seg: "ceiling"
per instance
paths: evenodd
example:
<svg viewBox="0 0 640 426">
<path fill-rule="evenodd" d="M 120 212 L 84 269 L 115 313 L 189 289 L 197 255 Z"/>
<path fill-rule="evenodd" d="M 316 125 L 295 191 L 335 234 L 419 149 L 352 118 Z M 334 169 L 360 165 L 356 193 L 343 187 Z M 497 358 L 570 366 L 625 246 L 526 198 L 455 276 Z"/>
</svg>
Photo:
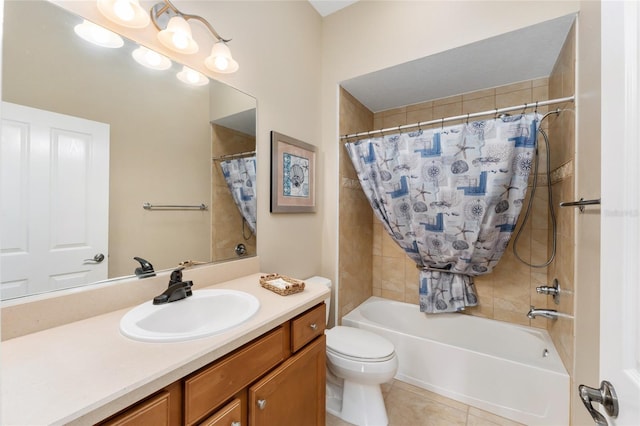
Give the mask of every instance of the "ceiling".
<svg viewBox="0 0 640 426">
<path fill-rule="evenodd" d="M 572 14 L 454 49 L 364 75 L 342 82 L 341 85 L 372 112 L 376 112 L 488 88 L 549 76 L 572 24 L 576 17 Z M 320 1 L 320 3 L 348 3 L 344 2 Z"/>
<path fill-rule="evenodd" d="M 311 4 L 322 17 L 324 17 L 333 13 L 354 3 L 359 0 L 308 0 Z"/>
</svg>

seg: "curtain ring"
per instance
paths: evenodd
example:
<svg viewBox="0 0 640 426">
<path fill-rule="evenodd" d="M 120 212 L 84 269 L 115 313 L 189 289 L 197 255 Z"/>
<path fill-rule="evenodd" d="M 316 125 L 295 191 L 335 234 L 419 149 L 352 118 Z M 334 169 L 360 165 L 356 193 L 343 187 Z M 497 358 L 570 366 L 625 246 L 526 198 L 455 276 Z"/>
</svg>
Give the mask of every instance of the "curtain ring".
<svg viewBox="0 0 640 426">
<path fill-rule="evenodd" d="M 529 105 L 525 102 L 523 109 L 521 113 L 523 115 L 524 115 L 528 106 Z"/>
<path fill-rule="evenodd" d="M 441 131 L 445 130 L 444 129 L 444 116 L 441 120 Z"/>
<path fill-rule="evenodd" d="M 496 120 L 498 119 L 498 108 L 495 109 L 494 120 Z"/>
<path fill-rule="evenodd" d="M 468 126 L 469 122 L 470 113 L 467 113 L 466 123 Z"/>
<path fill-rule="evenodd" d="M 535 106 L 534 113 L 537 114 L 538 112 L 538 101 L 535 102 Z"/>
<path fill-rule="evenodd" d="M 401 136 L 402 133 L 402 128 L 401 130 L 402 125 L 398 125 L 398 131 Z"/>
</svg>

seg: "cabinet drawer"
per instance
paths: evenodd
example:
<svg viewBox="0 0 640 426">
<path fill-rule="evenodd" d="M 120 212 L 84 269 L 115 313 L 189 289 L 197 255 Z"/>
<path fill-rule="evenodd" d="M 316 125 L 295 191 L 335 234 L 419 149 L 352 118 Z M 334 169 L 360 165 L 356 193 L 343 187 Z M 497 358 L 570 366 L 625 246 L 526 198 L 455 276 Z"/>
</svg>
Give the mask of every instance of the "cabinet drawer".
<svg viewBox="0 0 640 426">
<path fill-rule="evenodd" d="M 321 302 L 321 304 L 298 316 L 291 321 L 292 351 L 296 352 L 316 337 L 324 334 L 326 323 L 325 304 Z"/>
<path fill-rule="evenodd" d="M 151 426 L 170 425 L 170 393 L 167 391 L 162 391 L 161 393 L 143 402 L 139 403 L 128 409 L 119 415 L 104 423 L 103 426 L 133 426 L 146 425 Z"/>
<path fill-rule="evenodd" d="M 185 380 L 185 421 L 187 425 L 193 425 L 225 401 L 229 399 L 242 389 L 280 363 L 288 356 L 288 334 L 283 326 L 278 328 L 255 341 L 229 355 Z"/>
<path fill-rule="evenodd" d="M 210 417 L 202 422 L 199 426 L 240 426 L 242 413 L 241 400 L 237 398 L 225 406 Z"/>
</svg>

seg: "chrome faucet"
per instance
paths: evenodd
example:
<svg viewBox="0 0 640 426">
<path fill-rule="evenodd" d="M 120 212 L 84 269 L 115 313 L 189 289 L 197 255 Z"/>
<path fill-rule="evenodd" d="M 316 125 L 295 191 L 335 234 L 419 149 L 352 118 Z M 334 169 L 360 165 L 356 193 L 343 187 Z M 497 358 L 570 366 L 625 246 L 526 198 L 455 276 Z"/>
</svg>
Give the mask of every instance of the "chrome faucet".
<svg viewBox="0 0 640 426">
<path fill-rule="evenodd" d="M 558 280 L 554 278 L 552 286 L 542 286 L 536 287 L 536 293 L 540 294 L 552 295 L 555 305 L 560 303 L 560 295 L 561 291 Z"/>
<path fill-rule="evenodd" d="M 187 298 L 193 294 L 191 288 L 193 284 L 192 281 L 182 281 L 182 271 L 183 267 L 182 267 L 175 270 L 171 273 L 170 280 L 168 287 L 163 293 L 153 298 L 153 304 L 155 305 L 164 304 Z"/>
<path fill-rule="evenodd" d="M 534 319 L 538 316 L 544 317 L 545 318 L 555 320 L 557 319 L 558 315 L 557 311 L 552 309 L 537 309 L 533 306 L 532 305 L 527 315 L 528 319 Z"/>
</svg>

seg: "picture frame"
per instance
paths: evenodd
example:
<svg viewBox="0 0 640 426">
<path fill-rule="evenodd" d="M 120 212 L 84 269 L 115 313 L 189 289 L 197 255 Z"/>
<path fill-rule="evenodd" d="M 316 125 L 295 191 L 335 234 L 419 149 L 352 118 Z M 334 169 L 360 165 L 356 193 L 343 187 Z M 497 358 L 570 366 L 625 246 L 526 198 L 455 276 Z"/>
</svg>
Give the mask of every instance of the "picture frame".
<svg viewBox="0 0 640 426">
<path fill-rule="evenodd" d="M 316 163 L 316 147 L 312 145 L 271 130 L 271 198 L 270 209 L 271 213 L 314 213 L 316 209 L 315 171 Z"/>
</svg>

